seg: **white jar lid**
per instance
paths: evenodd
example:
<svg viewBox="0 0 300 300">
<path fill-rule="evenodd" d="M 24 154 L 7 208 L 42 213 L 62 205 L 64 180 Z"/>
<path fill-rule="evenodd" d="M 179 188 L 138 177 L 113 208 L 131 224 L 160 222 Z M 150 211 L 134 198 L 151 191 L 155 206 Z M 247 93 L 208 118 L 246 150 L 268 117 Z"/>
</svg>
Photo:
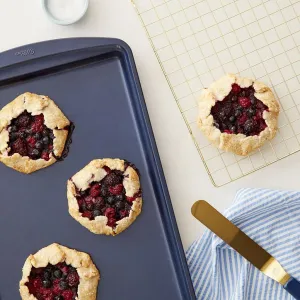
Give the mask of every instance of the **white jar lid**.
<svg viewBox="0 0 300 300">
<path fill-rule="evenodd" d="M 46 14 L 51 21 L 57 24 L 62 25 L 69 25 L 74 23 L 80 20 L 85 14 L 88 8 L 89 4 L 89 0 L 42 0 L 42 6 Z"/>
</svg>

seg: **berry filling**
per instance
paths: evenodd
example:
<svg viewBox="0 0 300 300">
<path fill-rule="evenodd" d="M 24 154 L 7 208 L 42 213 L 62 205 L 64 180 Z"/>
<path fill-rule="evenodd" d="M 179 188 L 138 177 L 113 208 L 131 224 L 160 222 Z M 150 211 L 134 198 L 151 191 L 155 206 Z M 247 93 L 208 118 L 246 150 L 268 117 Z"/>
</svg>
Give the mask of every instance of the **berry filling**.
<svg viewBox="0 0 300 300">
<path fill-rule="evenodd" d="M 47 267 L 41 268 L 32 268 L 29 278 L 29 281 L 25 284 L 28 288 L 30 293 L 39 300 L 72 300 L 76 298 L 78 289 L 79 281 L 79 277 L 76 269 L 69 265 L 68 266 L 65 262 L 55 265 L 48 264 Z"/>
<path fill-rule="evenodd" d="M 10 156 L 18 152 L 22 156 L 27 156 L 31 159 L 36 160 L 41 158 L 47 161 L 50 159 L 50 155 L 53 149 L 53 142 L 54 136 L 53 131 L 48 128 L 44 123 L 44 114 L 33 116 L 25 110 L 23 113 L 16 118 L 14 118 L 8 128 L 9 134 L 9 143 L 10 150 L 8 154 Z"/>
<path fill-rule="evenodd" d="M 268 111 L 268 107 L 261 101 L 255 97 L 255 90 L 253 86 L 246 88 L 242 88 L 237 84 L 233 84 L 230 93 L 225 97 L 223 101 L 217 101 L 215 105 L 211 108 L 211 113 L 214 119 L 214 126 L 218 128 L 222 132 L 229 134 L 236 134 L 240 133 L 249 136 L 257 135 L 267 127 L 267 125 L 263 117 L 263 112 Z"/>
<path fill-rule="evenodd" d="M 105 216 L 108 218 L 107 225 L 111 227 L 115 227 L 117 221 L 129 216 L 130 211 L 133 203 L 137 198 L 141 196 L 141 190 L 132 197 L 128 197 L 125 195 L 126 191 L 123 185 L 124 176 L 124 172 L 109 169 L 108 167 L 103 167 L 108 174 L 99 182 L 92 182 L 88 189 L 84 191 L 77 191 L 77 201 L 79 206 L 79 210 L 83 217 L 93 220 L 98 216 Z M 127 163 L 126 162 L 125 169 L 129 166 L 137 170 L 133 164 Z"/>
</svg>

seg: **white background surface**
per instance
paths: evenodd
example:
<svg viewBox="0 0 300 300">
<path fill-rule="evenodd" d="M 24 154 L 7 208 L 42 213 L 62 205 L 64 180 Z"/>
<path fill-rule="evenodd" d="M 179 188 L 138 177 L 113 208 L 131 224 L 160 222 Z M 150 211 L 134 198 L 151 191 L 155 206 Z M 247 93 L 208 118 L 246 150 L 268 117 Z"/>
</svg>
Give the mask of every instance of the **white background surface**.
<svg viewBox="0 0 300 300">
<path fill-rule="evenodd" d="M 206 199 L 221 212 L 231 204 L 236 191 L 243 187 L 259 187 L 283 189 L 297 189 L 300 184 L 300 154 L 298 153 L 221 188 L 216 188 L 212 185 L 194 145 L 167 83 L 158 63 L 138 17 L 132 5 L 129 0 L 91 0 L 87 15 L 79 23 L 65 27 L 53 24 L 47 19 L 42 10 L 40 0 L 11 0 L 7 1 L 1 0 L 0 5 L 0 25 L 1 35 L 0 52 L 11 48 L 29 43 L 58 38 L 87 36 L 92 37 L 116 37 L 125 40 L 131 47 L 134 54 L 148 109 L 170 193 L 183 243 L 186 249 L 195 238 L 201 235 L 204 229 L 200 223 L 193 219 L 190 213 L 190 207 L 196 199 Z"/>
</svg>

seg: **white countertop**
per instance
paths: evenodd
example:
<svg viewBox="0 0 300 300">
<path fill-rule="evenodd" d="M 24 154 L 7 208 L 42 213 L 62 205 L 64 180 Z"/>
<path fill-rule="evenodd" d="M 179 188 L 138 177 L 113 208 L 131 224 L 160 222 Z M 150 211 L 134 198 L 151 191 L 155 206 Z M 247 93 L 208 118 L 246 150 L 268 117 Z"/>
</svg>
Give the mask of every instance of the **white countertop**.
<svg viewBox="0 0 300 300">
<path fill-rule="evenodd" d="M 115 37 L 123 39 L 131 46 L 134 54 L 155 136 L 168 185 L 183 244 L 186 249 L 193 240 L 202 234 L 204 227 L 191 216 L 190 207 L 196 199 L 206 199 L 219 210 L 222 211 L 230 205 L 237 190 L 243 187 L 258 187 L 284 189 L 296 189 L 300 186 L 299 153 L 293 155 L 261 170 L 220 188 L 216 188 L 212 185 L 184 122 L 143 28 L 130 0 L 91 0 L 87 15 L 79 23 L 65 27 L 53 24 L 47 19 L 42 10 L 40 0 L 12 0 L 6 1 L 2 0 L 0 4 L 0 20 L 1 36 L 0 51 L 26 44 L 45 40 L 70 37 Z"/>
</svg>

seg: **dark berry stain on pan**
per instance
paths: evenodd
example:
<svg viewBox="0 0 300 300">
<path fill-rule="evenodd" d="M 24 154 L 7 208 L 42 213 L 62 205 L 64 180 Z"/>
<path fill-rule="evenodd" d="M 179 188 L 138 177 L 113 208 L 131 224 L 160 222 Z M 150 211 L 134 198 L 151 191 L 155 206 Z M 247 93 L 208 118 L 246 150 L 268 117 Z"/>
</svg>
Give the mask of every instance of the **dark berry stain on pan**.
<svg viewBox="0 0 300 300">
<path fill-rule="evenodd" d="M 44 268 L 32 268 L 29 278 L 29 280 L 26 284 L 29 290 L 29 292 L 39 300 L 74 300 L 77 296 L 79 281 L 79 277 L 76 269 L 69 265 L 68 266 L 65 262 L 54 265 L 49 264 Z"/>
<path fill-rule="evenodd" d="M 66 128 L 69 132 L 68 131 L 68 136 L 63 153 L 61 157 L 56 157 L 53 152 L 53 141 L 55 137 L 53 131 L 47 127 L 44 123 L 44 114 L 33 116 L 25 110 L 23 113 L 16 118 L 14 118 L 8 128 L 9 134 L 9 144 L 10 150 L 8 154 L 11 155 L 18 153 L 22 156 L 28 156 L 31 160 L 43 159 L 47 161 L 50 159 L 50 153 L 58 160 L 63 160 L 67 156 L 69 151 L 69 147 L 72 141 L 71 136 L 74 129 L 74 125 L 72 124 Z"/>
<path fill-rule="evenodd" d="M 92 182 L 89 188 L 84 191 L 77 191 L 77 200 L 79 207 L 79 211 L 83 214 L 81 215 L 93 221 L 97 216 L 105 215 L 108 219 L 107 225 L 111 227 L 115 227 L 117 221 L 129 216 L 130 211 L 133 203 L 138 197 L 141 197 L 141 190 L 132 197 L 125 196 L 125 190 L 123 184 L 124 176 L 124 172 L 113 170 L 107 167 L 103 167 L 108 174 L 99 182 Z M 129 162 L 125 162 L 125 171 L 130 165 L 139 175 L 139 173 L 135 166 Z"/>
<path fill-rule="evenodd" d="M 241 88 L 238 84 L 233 84 L 230 92 L 223 101 L 217 101 L 215 105 L 211 108 L 211 113 L 214 119 L 214 126 L 220 129 L 221 132 L 232 134 L 236 134 L 240 133 L 249 136 L 257 135 L 267 127 L 267 125 L 263 117 L 263 112 L 268 111 L 268 107 L 261 101 L 255 97 L 255 91 L 253 86 L 246 88 Z"/>
<path fill-rule="evenodd" d="M 70 122 L 70 125 L 66 128 L 64 129 L 68 130 L 68 134 L 67 139 L 65 144 L 64 149 L 61 156 L 59 157 L 58 157 L 53 153 L 52 153 L 56 160 L 59 161 L 63 161 L 68 155 L 70 150 L 70 146 L 72 143 L 72 135 L 75 129 L 75 126 L 73 122 Z"/>
</svg>

